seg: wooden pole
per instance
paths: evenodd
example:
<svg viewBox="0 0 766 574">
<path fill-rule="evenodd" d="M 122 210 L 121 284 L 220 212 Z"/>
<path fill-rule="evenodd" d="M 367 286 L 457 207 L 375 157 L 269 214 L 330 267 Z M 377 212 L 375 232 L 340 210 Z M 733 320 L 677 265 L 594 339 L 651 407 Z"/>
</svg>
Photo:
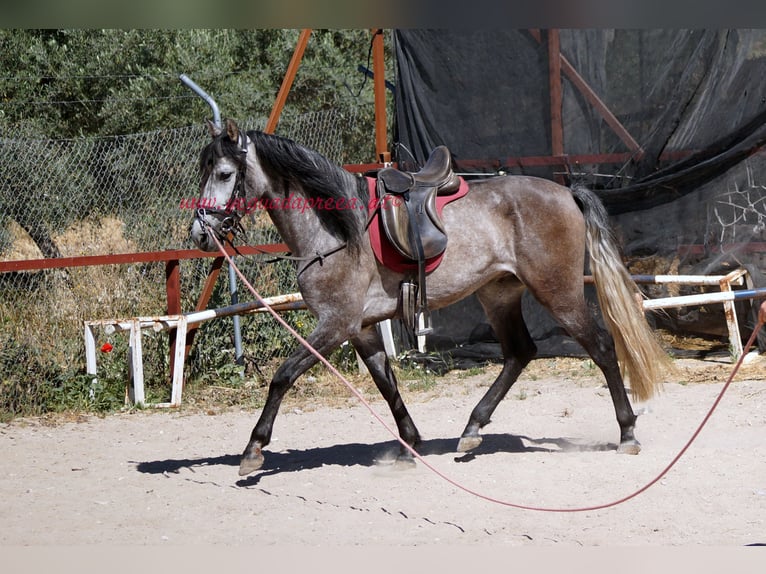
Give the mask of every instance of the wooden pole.
<svg viewBox="0 0 766 574">
<path fill-rule="evenodd" d="M 382 29 L 373 29 L 373 64 L 374 86 L 375 108 L 375 129 L 376 157 L 378 162 L 383 163 L 387 163 L 391 161 L 387 140 L 387 127 L 385 81 L 384 41 Z"/>
<path fill-rule="evenodd" d="M 606 122 L 631 151 L 641 154 L 643 151 L 640 146 L 604 103 L 565 57 L 559 53 L 561 69 L 564 74 L 598 112 Z M 532 36 L 538 43 L 542 43 L 542 37 L 539 29 L 530 29 L 529 31 Z"/>
<path fill-rule="evenodd" d="M 179 314 L 181 310 L 180 266 L 180 261 L 176 259 L 166 261 L 166 276 L 167 314 Z M 172 381 L 175 369 L 175 350 L 177 345 L 185 345 L 185 332 L 183 341 L 177 340 L 177 330 L 174 329 L 169 331 L 169 360 L 170 376 Z"/>
<path fill-rule="evenodd" d="M 549 77 L 550 96 L 551 134 L 551 149 L 553 157 L 562 157 L 564 153 L 563 142 L 562 105 L 561 66 L 559 32 L 555 28 L 547 31 L 548 45 Z M 557 174 L 556 179 L 559 183 L 564 183 L 563 176 Z"/>
<path fill-rule="evenodd" d="M 311 29 L 303 29 L 300 34 L 299 39 L 283 80 L 266 126 L 264 130 L 265 133 L 274 133 L 280 116 L 301 61 L 311 33 Z"/>
</svg>

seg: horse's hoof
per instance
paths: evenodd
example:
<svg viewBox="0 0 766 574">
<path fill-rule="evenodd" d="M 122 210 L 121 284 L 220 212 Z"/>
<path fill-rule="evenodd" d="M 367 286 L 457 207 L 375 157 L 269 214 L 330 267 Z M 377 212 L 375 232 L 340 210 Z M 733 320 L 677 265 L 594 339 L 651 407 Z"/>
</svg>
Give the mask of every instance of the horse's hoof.
<svg viewBox="0 0 766 574">
<path fill-rule="evenodd" d="M 264 461 L 264 457 L 260 448 L 256 448 L 251 452 L 246 452 L 241 458 L 239 470 L 239 476 L 245 476 L 261 468 Z"/>
<path fill-rule="evenodd" d="M 416 463 L 414 458 L 410 456 L 399 456 L 395 461 L 393 466 L 397 470 L 408 470 L 416 468 Z"/>
<path fill-rule="evenodd" d="M 468 452 L 476 448 L 480 445 L 482 441 L 482 437 L 478 435 L 473 436 L 464 436 L 460 438 L 457 447 L 457 452 Z"/>
<path fill-rule="evenodd" d="M 617 454 L 622 454 L 635 455 L 639 454 L 641 450 L 641 446 L 639 442 L 634 440 L 635 441 L 625 442 L 620 444 L 617 450 Z"/>
</svg>

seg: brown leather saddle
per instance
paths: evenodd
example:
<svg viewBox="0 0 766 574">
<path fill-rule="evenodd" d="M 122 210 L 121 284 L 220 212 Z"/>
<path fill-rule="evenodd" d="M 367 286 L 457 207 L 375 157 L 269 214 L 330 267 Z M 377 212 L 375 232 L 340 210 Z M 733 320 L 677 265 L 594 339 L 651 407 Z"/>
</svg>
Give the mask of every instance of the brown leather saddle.
<svg viewBox="0 0 766 574">
<path fill-rule="evenodd" d="M 392 167 L 383 168 L 377 174 L 377 185 L 381 225 L 390 244 L 404 257 L 418 264 L 417 282 L 403 282 L 403 311 L 405 322 L 418 336 L 430 333 L 432 329 L 428 312 L 425 283 L 425 262 L 445 252 L 448 238 L 441 217 L 436 208 L 436 196 L 455 194 L 460 186 L 460 179 L 452 168 L 451 154 L 446 146 L 439 146 L 433 150 L 423 167 L 415 173 L 401 171 Z M 423 313 L 424 325 L 419 328 L 418 313 Z"/>
<path fill-rule="evenodd" d="M 382 226 L 389 241 L 403 256 L 413 261 L 432 258 L 442 253 L 446 249 L 447 237 L 442 220 L 436 209 L 436 196 L 453 194 L 458 190 L 460 183 L 459 177 L 453 172 L 450 153 L 445 146 L 439 146 L 433 150 L 423 168 L 415 173 L 406 172 L 390 167 L 381 169 L 378 173 L 378 193 Z"/>
</svg>

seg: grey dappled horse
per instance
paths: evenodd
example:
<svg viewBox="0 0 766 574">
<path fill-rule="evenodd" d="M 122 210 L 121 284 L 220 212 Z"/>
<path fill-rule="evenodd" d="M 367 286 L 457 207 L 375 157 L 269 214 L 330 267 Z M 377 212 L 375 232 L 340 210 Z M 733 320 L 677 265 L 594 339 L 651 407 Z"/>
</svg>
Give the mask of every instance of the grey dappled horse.
<svg viewBox="0 0 766 574">
<path fill-rule="evenodd" d="M 571 189 L 545 179 L 522 176 L 501 176 L 470 182 L 470 193 L 445 207 L 442 216 L 449 239 L 441 264 L 428 275 L 428 306 L 434 310 L 476 293 L 503 351 L 503 369 L 473 410 L 456 448 L 465 453 L 481 443 L 480 431 L 524 368 L 537 352 L 522 316 L 522 294 L 527 288 L 593 359 L 606 378 L 620 430 L 619 452 L 637 454 L 641 448 L 633 433 L 636 420 L 622 379 L 625 374 L 635 400 L 645 400 L 654 395 L 668 357 L 654 338 L 637 301 L 638 290 L 620 259 L 601 201 L 582 186 Z M 354 345 L 391 410 L 401 438 L 415 448 L 421 437 L 400 395 L 376 323 L 401 315 L 400 286 L 405 276 L 378 264 L 366 233 L 368 214 L 366 209 L 289 209 L 283 199 L 301 197 L 317 205 L 366 205 L 369 191 L 365 180 L 328 161 L 325 157 L 288 139 L 255 131 L 242 132 L 230 119 L 222 130 L 209 123 L 212 140 L 201 152 L 201 198 L 220 207 L 199 211 L 191 227 L 191 238 L 200 249 L 215 250 L 209 232 L 223 236 L 238 225 L 245 208 L 257 199 L 267 211 L 293 256 L 298 258 L 298 285 L 308 309 L 317 317 L 317 326 L 306 339 L 325 357 L 346 340 Z M 267 400 L 240 461 L 240 476 L 261 468 L 280 403 L 293 382 L 318 360 L 300 345 L 276 371 L 269 386 Z M 583 279 L 586 247 L 591 259 L 591 269 L 607 331 L 593 319 L 585 301 Z M 409 451 L 402 446 L 400 460 L 408 461 Z"/>
</svg>

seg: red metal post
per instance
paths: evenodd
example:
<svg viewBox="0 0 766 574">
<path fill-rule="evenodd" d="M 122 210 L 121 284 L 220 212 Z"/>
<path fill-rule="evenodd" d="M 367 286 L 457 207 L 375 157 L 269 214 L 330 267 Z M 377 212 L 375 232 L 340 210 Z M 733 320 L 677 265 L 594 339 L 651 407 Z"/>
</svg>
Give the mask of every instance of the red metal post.
<svg viewBox="0 0 766 574">
<path fill-rule="evenodd" d="M 558 30 L 553 29 L 547 31 L 548 45 L 549 79 L 550 94 L 551 132 L 551 148 L 553 157 L 562 157 L 564 153 L 563 140 L 562 109 L 561 61 L 560 56 L 560 43 Z M 556 175 L 555 178 L 559 183 L 564 183 L 564 179 L 562 175 Z"/>
<path fill-rule="evenodd" d="M 564 74 L 599 113 L 604 120 L 627 146 L 632 151 L 641 153 L 642 151 L 639 145 L 626 129 L 612 113 L 606 105 L 598 96 L 564 56 L 559 53 L 561 69 Z M 537 42 L 541 43 L 542 39 L 541 34 L 539 29 L 530 29 L 529 32 Z"/>
<path fill-rule="evenodd" d="M 375 126 L 376 160 L 382 163 L 386 163 L 391 161 L 387 140 L 387 126 L 385 80 L 384 41 L 382 29 L 373 29 L 373 63 L 374 85 L 375 111 Z"/>
<path fill-rule="evenodd" d="M 167 314 L 181 314 L 180 262 L 178 259 L 174 259 L 166 261 L 166 283 L 167 305 Z M 172 380 L 175 366 L 174 362 L 175 350 L 177 342 L 176 339 L 176 329 L 170 329 L 169 334 L 170 380 Z"/>
<path fill-rule="evenodd" d="M 196 249 L 183 249 L 146 252 L 137 252 L 120 254 L 98 255 L 6 261 L 0 261 L 0 273 L 10 272 L 33 271 L 45 269 L 55 269 L 71 267 L 80 267 L 104 265 L 118 265 L 136 263 L 165 262 L 190 259 L 216 257 L 221 257 L 215 252 L 206 252 Z M 227 247 L 226 251 L 231 255 L 254 255 L 268 253 L 283 253 L 288 251 L 287 246 L 283 243 L 249 246 Z"/>
<path fill-rule="evenodd" d="M 204 285 L 195 307 L 195 311 L 200 311 L 206 309 L 209 300 L 212 295 L 214 288 L 225 258 L 221 256 L 215 258 L 207 277 Z M 193 325 L 188 328 L 185 342 L 184 359 L 188 356 L 199 325 Z M 174 349 L 170 348 L 172 361 Z"/>
<path fill-rule="evenodd" d="M 280 116 L 298 69 L 311 33 L 311 28 L 302 30 L 294 52 L 283 80 L 266 126 L 263 132 L 270 133 L 274 133 Z"/>
</svg>

